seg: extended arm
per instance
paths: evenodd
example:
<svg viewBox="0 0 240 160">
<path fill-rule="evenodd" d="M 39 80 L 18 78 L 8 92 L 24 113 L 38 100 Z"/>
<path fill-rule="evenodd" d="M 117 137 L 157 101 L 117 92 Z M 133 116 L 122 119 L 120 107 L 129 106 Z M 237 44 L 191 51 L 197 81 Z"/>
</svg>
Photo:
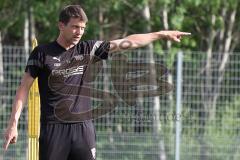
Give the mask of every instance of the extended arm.
<svg viewBox="0 0 240 160">
<path fill-rule="evenodd" d="M 8 147 L 9 143 L 16 143 L 18 135 L 17 129 L 18 121 L 24 105 L 26 101 L 28 96 L 29 90 L 34 80 L 29 74 L 30 73 L 25 73 L 23 77 L 20 85 L 18 89 L 17 90 L 15 98 L 12 109 L 11 117 L 9 121 L 8 126 L 5 133 L 5 142 L 3 146 L 4 150 L 6 151 Z"/>
<path fill-rule="evenodd" d="M 124 50 L 131 49 L 139 48 L 147 45 L 153 42 L 154 41 L 162 39 L 165 39 L 177 42 L 180 42 L 182 36 L 190 35 L 191 33 L 186 32 L 174 31 L 158 31 L 160 32 L 155 32 L 143 34 L 134 34 L 126 37 L 122 39 L 119 39 L 110 41 L 110 53 Z"/>
</svg>

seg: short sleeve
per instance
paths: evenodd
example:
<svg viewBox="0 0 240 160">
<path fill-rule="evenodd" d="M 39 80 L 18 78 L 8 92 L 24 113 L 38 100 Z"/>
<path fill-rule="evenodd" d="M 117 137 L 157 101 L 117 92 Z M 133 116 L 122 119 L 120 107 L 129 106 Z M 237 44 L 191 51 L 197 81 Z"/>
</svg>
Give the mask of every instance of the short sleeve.
<svg viewBox="0 0 240 160">
<path fill-rule="evenodd" d="M 40 50 L 39 47 L 36 47 L 31 53 L 28 59 L 27 64 L 25 70 L 25 72 L 29 73 L 33 78 L 34 78 L 38 77 L 40 72 L 43 67 L 43 54 Z"/>
<path fill-rule="evenodd" d="M 107 59 L 108 57 L 110 46 L 110 42 L 106 41 L 91 41 L 91 45 L 92 47 L 90 53 L 90 55 L 94 55 L 101 59 Z"/>
</svg>

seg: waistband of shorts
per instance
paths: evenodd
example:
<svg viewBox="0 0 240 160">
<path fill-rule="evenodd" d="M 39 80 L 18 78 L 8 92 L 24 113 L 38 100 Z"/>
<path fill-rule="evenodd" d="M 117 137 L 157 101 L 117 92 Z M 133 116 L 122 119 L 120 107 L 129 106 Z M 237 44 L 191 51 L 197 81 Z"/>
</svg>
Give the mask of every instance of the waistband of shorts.
<svg viewBox="0 0 240 160">
<path fill-rule="evenodd" d="M 92 120 L 85 120 L 87 121 L 73 122 L 68 122 L 54 121 L 42 121 L 40 122 L 42 126 L 43 125 L 54 124 L 79 124 L 90 123 L 91 122 L 92 124 Z"/>
</svg>

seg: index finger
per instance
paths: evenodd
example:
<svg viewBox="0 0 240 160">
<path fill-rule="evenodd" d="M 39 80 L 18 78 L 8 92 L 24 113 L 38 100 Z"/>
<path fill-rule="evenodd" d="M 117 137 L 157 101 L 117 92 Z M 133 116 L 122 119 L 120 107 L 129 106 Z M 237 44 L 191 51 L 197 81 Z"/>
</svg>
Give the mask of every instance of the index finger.
<svg viewBox="0 0 240 160">
<path fill-rule="evenodd" d="M 179 32 L 180 35 L 191 35 L 191 33 L 189 32 Z"/>
<path fill-rule="evenodd" d="M 6 139 L 3 146 L 4 150 L 5 151 L 6 151 L 8 147 L 11 140 L 10 139 Z"/>
</svg>

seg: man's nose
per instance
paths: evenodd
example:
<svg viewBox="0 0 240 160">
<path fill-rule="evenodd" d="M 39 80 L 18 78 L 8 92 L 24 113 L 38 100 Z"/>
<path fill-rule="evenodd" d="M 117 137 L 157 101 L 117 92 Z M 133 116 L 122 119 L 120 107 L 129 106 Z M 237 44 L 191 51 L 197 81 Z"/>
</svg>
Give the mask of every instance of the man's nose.
<svg viewBox="0 0 240 160">
<path fill-rule="evenodd" d="M 76 32 L 77 35 L 80 35 L 81 33 L 81 29 L 77 29 Z"/>
<path fill-rule="evenodd" d="M 84 29 L 80 29 L 79 32 L 80 36 L 81 35 L 84 33 Z"/>
</svg>

